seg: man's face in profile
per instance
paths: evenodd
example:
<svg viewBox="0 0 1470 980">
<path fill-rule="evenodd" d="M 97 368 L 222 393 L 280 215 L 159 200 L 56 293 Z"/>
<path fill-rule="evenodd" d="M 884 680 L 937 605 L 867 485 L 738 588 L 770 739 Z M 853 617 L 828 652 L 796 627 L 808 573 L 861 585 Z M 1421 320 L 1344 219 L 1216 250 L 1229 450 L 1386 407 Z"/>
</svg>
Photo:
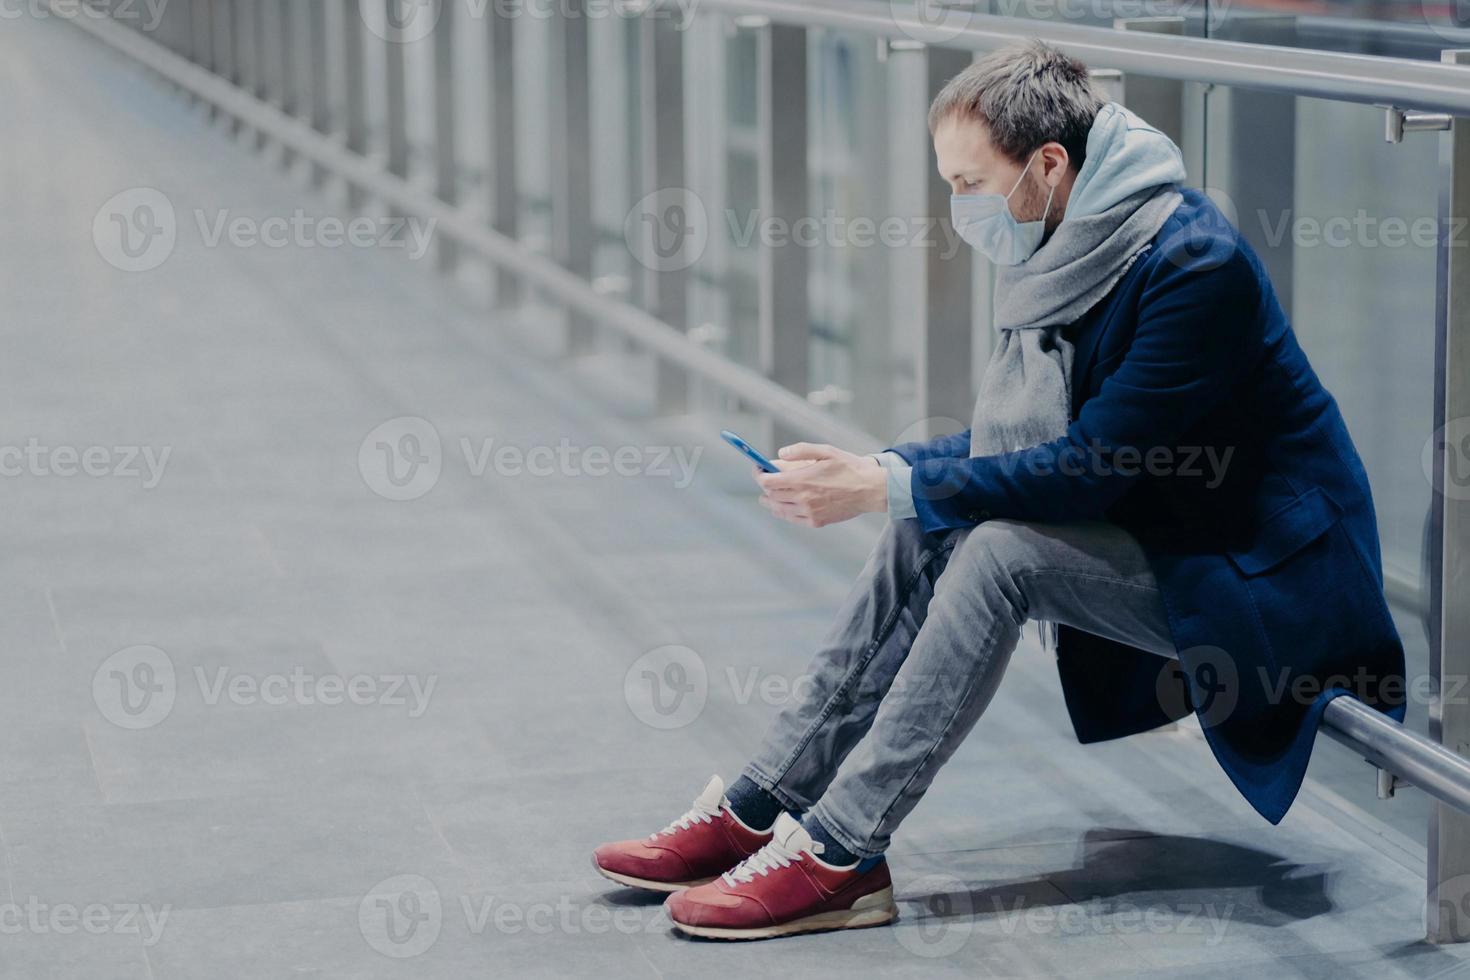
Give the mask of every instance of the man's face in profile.
<svg viewBox="0 0 1470 980">
<path fill-rule="evenodd" d="M 1056 143 L 1045 144 L 1027 169 L 1027 160 L 1013 161 L 995 146 L 984 123 L 975 119 L 953 116 L 936 127 L 933 138 L 938 170 L 955 195 L 990 193 L 1010 196 L 1008 206 L 1018 222 L 1036 221 L 1042 217 L 1048 195 L 1053 185 L 1045 176 L 1049 164 L 1058 152 L 1065 161 L 1065 151 Z M 1052 215 L 1059 215 L 1061 209 L 1053 206 Z M 1048 232 L 1054 227 L 1055 221 L 1048 220 Z"/>
</svg>

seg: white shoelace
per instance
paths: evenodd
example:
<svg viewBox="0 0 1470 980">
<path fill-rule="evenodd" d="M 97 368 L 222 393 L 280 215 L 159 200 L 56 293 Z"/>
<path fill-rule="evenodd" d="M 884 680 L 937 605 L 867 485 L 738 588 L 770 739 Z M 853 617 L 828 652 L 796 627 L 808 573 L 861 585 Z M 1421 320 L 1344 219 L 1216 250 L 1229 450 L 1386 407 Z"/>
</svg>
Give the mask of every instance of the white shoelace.
<svg viewBox="0 0 1470 980">
<path fill-rule="evenodd" d="M 727 885 L 733 887 L 738 883 L 749 883 L 756 874 L 766 876 L 770 871 L 788 866 L 792 863 L 803 860 L 803 854 L 786 848 L 778 841 L 773 839 L 758 851 L 741 862 L 729 872 L 725 872 L 722 877 Z"/>
<path fill-rule="evenodd" d="M 681 829 L 688 829 L 695 823 L 709 823 L 721 812 L 718 805 L 711 807 L 697 799 L 689 811 L 672 822 L 667 827 L 650 836 L 655 837 L 672 834 Z"/>
</svg>

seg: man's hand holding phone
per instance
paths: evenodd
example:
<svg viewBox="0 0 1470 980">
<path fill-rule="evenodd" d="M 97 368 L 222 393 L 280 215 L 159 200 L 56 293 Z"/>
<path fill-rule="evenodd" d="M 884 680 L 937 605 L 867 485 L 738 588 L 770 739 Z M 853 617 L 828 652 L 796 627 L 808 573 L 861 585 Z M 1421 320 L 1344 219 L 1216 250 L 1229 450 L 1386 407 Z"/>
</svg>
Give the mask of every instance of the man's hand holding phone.
<svg viewBox="0 0 1470 980">
<path fill-rule="evenodd" d="M 763 492 L 759 503 L 775 516 L 792 523 L 810 527 L 821 527 L 841 522 L 868 512 L 887 512 L 887 476 L 884 468 L 874 457 L 847 452 L 829 445 L 798 443 L 781 449 L 774 464 L 780 472 L 770 474 L 757 467 L 753 475 Z"/>
</svg>

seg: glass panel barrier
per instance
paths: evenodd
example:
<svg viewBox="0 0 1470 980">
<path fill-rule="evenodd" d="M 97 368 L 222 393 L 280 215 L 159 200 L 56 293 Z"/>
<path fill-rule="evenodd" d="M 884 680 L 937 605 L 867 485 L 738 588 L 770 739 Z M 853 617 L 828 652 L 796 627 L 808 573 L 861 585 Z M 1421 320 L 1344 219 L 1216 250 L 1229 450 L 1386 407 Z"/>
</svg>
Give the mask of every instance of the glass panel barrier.
<svg viewBox="0 0 1470 980">
<path fill-rule="evenodd" d="M 549 94 L 552 89 L 550 74 L 554 67 L 550 54 L 552 25 L 548 18 L 522 17 L 515 21 L 514 72 L 516 135 L 516 172 L 520 203 L 518 218 L 521 242 L 530 250 L 543 254 L 550 253 L 552 243 L 550 129 L 546 124 L 552 111 Z"/>
<path fill-rule="evenodd" d="M 1278 238 L 1293 258 L 1292 307 L 1295 330 L 1323 381 L 1336 396 L 1367 468 L 1377 509 L 1384 569 L 1407 659 L 1409 704 L 1406 726 L 1424 734 L 1428 729 L 1429 654 L 1420 600 L 1425 528 L 1432 495 L 1420 458 L 1433 428 L 1435 281 L 1439 134 L 1416 134 L 1395 145 L 1384 142 L 1382 108 L 1298 98 L 1296 109 L 1296 176 L 1291 210 L 1284 214 L 1240 214 L 1241 223 L 1256 225 L 1261 235 Z M 1310 775 L 1362 806 L 1370 806 L 1375 793 L 1359 759 L 1341 746 L 1324 743 L 1314 756 Z M 1428 800 L 1411 789 L 1390 805 L 1372 808 L 1375 815 L 1416 839 L 1422 836 Z"/>
<path fill-rule="evenodd" d="M 689 106 L 709 106 L 708 111 L 687 113 L 689 187 L 704 209 L 709 227 L 709 240 L 702 256 L 692 267 L 690 321 L 702 342 L 740 364 L 759 367 L 758 262 L 743 233 L 759 208 L 758 112 L 757 103 L 758 39 L 753 29 L 740 29 L 729 18 L 711 17 L 694 22 L 686 38 L 685 75 Z"/>
<path fill-rule="evenodd" d="M 889 350 L 888 284 L 892 251 L 878 235 L 886 227 L 913 225 L 891 207 L 888 186 L 886 66 L 878 60 L 878 47 L 871 37 L 824 30 L 812 32 L 809 59 L 809 206 L 812 222 L 799 247 L 810 247 L 811 348 L 808 387 L 814 402 L 878 434 L 891 433 L 894 360 Z M 899 242 L 910 237 L 900 232 Z"/>
</svg>

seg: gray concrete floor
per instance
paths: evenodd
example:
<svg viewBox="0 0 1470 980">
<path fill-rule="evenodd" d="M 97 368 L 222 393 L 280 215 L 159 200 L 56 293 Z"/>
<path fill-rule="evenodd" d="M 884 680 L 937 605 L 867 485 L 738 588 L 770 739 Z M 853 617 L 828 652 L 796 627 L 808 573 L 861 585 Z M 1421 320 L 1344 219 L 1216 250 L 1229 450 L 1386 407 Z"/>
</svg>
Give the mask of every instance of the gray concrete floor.
<svg viewBox="0 0 1470 980">
<path fill-rule="evenodd" d="M 587 864 L 596 842 L 648 833 L 683 811 L 711 771 L 733 774 L 794 681 L 871 540 L 873 525 L 810 533 L 775 525 L 753 502 L 742 464 L 700 426 L 651 420 L 643 402 L 647 365 L 616 353 L 568 364 L 540 355 L 547 317 L 488 315 L 457 288 L 391 250 L 206 247 L 193 211 L 259 218 L 339 208 L 244 149 L 176 95 L 59 22 L 16 19 L 0 35 L 5 355 L 0 361 L 1 446 L 45 445 L 44 470 L 0 479 L 3 740 L 0 744 L 1 975 L 9 977 L 369 977 L 951 974 L 976 976 L 1434 976 L 1458 969 L 1463 953 L 1422 944 L 1422 847 L 1341 816 L 1311 792 L 1278 829 L 1253 816 L 1187 728 L 1086 748 L 1071 739 L 1052 666 L 1029 644 L 1018 656 L 995 704 L 898 837 L 891 857 L 903 919 L 895 928 L 750 945 L 701 944 L 673 938 L 656 902 L 608 885 Z M 690 487 L 663 476 L 475 474 L 460 449 L 493 445 L 702 449 Z M 140 185 L 162 190 L 178 214 L 178 244 L 158 269 L 128 274 L 105 263 L 93 239 L 94 215 L 112 195 Z M 369 432 L 405 415 L 430 420 L 441 440 L 439 480 L 417 500 L 387 500 Z M 63 447 L 171 451 L 156 487 L 125 474 L 68 476 Z M 692 700 L 651 702 L 644 667 L 665 680 L 669 656 L 696 690 Z M 364 703 L 327 704 L 298 680 L 353 685 Z"/>
</svg>

